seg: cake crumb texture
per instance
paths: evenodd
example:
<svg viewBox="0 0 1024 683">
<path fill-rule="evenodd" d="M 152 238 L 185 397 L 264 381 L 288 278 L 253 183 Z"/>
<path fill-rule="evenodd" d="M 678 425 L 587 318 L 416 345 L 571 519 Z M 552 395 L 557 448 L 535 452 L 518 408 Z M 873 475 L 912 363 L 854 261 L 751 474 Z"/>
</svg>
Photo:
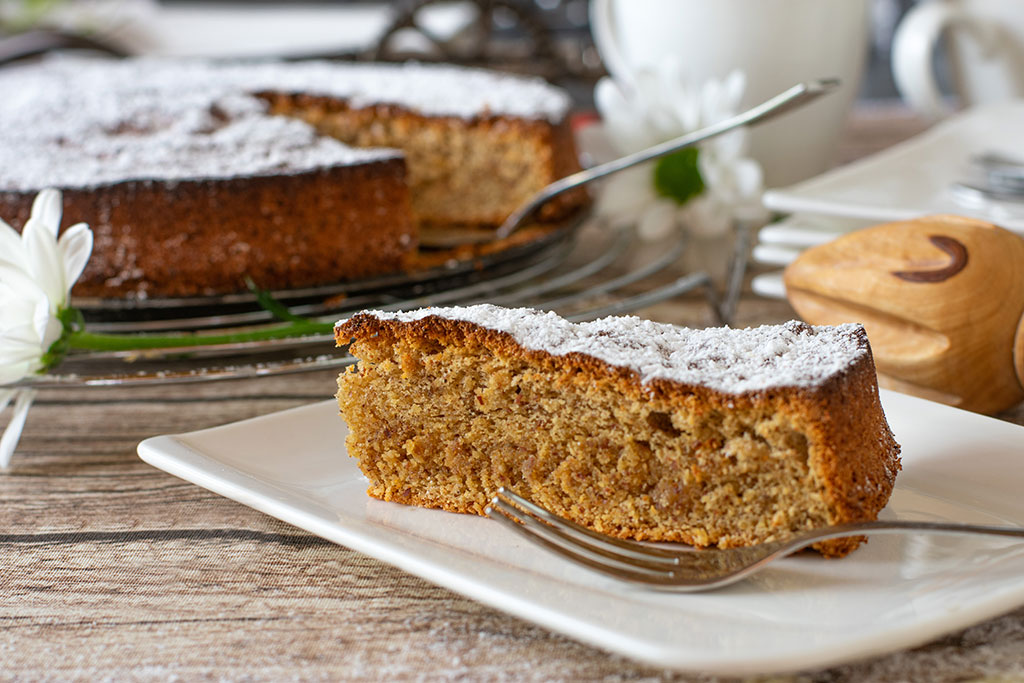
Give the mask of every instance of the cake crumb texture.
<svg viewBox="0 0 1024 683">
<path fill-rule="evenodd" d="M 480 515 L 499 487 L 507 487 L 555 513 L 614 536 L 727 548 L 774 540 L 803 529 L 875 518 L 887 501 L 899 468 L 898 447 L 882 415 L 870 349 L 860 326 L 812 327 L 800 323 L 750 330 L 685 330 L 633 318 L 612 318 L 576 326 L 552 314 L 486 306 L 463 309 L 431 309 L 405 314 L 364 313 L 339 323 L 335 335 L 360 361 L 339 377 L 339 406 L 349 428 L 347 448 L 371 483 L 367 493 L 378 499 Z M 724 366 L 736 361 L 746 370 L 787 355 L 804 371 L 741 379 Z M 815 546 L 825 555 L 842 556 L 854 549 L 862 539 L 840 539 Z M 673 348 L 691 358 L 673 357 Z"/>
</svg>

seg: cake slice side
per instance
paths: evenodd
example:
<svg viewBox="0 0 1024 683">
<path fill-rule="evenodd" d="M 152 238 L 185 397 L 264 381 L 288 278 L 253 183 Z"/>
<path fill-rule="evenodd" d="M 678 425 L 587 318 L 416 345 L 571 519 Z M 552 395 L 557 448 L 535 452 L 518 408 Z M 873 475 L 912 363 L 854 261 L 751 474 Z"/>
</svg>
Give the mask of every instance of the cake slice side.
<svg viewBox="0 0 1024 683">
<path fill-rule="evenodd" d="M 801 529 L 875 517 L 888 498 L 898 466 L 898 449 L 880 411 L 870 354 L 860 354 L 856 362 L 815 385 L 733 393 L 709 386 L 666 379 L 643 380 L 641 372 L 576 351 L 558 354 L 520 344 L 510 332 L 436 315 L 406 321 L 362 313 L 337 327 L 338 343 L 355 340 L 350 349 L 361 361 L 339 378 L 339 405 L 349 426 L 348 449 L 370 481 L 369 495 L 391 501 L 480 515 L 499 486 L 506 486 L 560 515 L 615 536 L 728 547 L 767 541 Z M 857 540 L 821 544 L 825 554 L 841 555 L 855 548 Z"/>
</svg>

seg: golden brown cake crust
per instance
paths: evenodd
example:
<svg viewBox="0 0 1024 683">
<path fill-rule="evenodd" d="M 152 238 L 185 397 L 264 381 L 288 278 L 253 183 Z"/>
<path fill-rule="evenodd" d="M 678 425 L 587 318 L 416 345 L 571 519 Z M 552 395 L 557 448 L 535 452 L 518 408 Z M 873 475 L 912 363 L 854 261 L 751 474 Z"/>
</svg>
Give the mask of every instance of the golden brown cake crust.
<svg viewBox="0 0 1024 683">
<path fill-rule="evenodd" d="M 350 350 L 367 368 L 353 368 L 339 379 L 339 402 L 350 425 L 349 449 L 371 481 L 370 495 L 392 501 L 480 514 L 499 485 L 512 487 L 552 510 L 607 533 L 625 537 L 727 547 L 765 541 L 803 528 L 875 518 L 889 498 L 899 466 L 898 447 L 882 415 L 870 352 L 845 370 L 815 386 L 778 388 L 735 394 L 699 385 L 655 379 L 643 384 L 635 372 L 578 352 L 559 356 L 519 345 L 510 334 L 463 321 L 433 315 L 406 323 L 363 313 L 341 323 L 335 331 L 339 346 L 355 340 Z M 618 470 L 602 460 L 605 445 L 599 441 L 570 449 L 578 460 L 571 474 L 560 465 L 545 474 L 544 481 L 533 480 L 529 462 L 516 463 L 514 454 L 499 464 L 492 454 L 472 452 L 472 444 L 465 446 L 466 469 L 459 474 L 474 480 L 481 490 L 457 497 L 432 494 L 391 470 L 381 473 L 374 462 L 393 433 L 367 432 L 366 411 L 388 412 L 382 404 L 367 408 L 365 393 L 374 380 L 359 373 L 384 375 L 393 364 L 392 378 L 416 376 L 439 348 L 460 349 L 478 357 L 480 366 L 543 378 L 557 389 L 541 401 L 555 401 L 574 396 L 600 399 L 610 395 L 623 406 L 620 421 L 637 414 L 639 453 L 620 452 Z M 687 498 L 687 485 L 698 488 L 710 479 L 728 477 L 737 457 L 770 462 L 772 452 L 785 454 L 807 491 L 814 513 L 788 508 L 740 533 L 713 519 L 692 526 L 672 525 L 672 503 L 719 510 L 723 520 L 729 517 L 726 505 L 755 506 L 757 474 L 746 470 L 735 480 L 741 484 L 703 490 L 703 507 Z M 660 475 L 651 474 L 652 451 L 669 448 L 681 437 L 694 442 L 682 449 L 694 457 L 673 483 L 666 461 L 658 464 Z M 826 555 L 842 556 L 857 546 L 859 538 L 821 543 L 818 549 Z M 585 465 L 591 452 L 594 472 L 605 469 L 602 492 L 571 480 L 590 477 Z M 432 454 L 420 451 L 423 441 L 414 435 L 396 457 L 429 460 Z M 772 494 L 794 509 L 802 492 L 782 490 L 776 483 Z M 465 391 L 487 410 L 489 392 L 467 384 Z M 396 413 L 375 416 L 393 425 L 403 417 Z M 538 418 L 537 430 L 553 429 L 548 416 Z M 468 473 L 474 467 L 490 471 L 483 479 Z M 720 426 L 705 433 L 707 443 L 699 440 L 708 424 Z M 530 394 L 523 379 L 516 390 Z M 602 501 L 616 509 L 601 510 Z M 692 416 L 684 426 L 682 415 Z"/>
<path fill-rule="evenodd" d="M 416 246 L 415 228 L 411 220 L 402 160 L 386 159 L 374 162 L 285 175 L 179 181 L 130 181 L 87 189 L 64 190 L 64 216 L 90 224 L 95 236 L 93 255 L 72 293 L 79 296 L 189 297 L 244 290 L 246 276 L 263 289 L 297 288 L 399 271 Z M 0 215 L 11 217 L 13 226 L 20 227 L 28 217 L 33 198 L 29 193 L 0 192 Z"/>
</svg>

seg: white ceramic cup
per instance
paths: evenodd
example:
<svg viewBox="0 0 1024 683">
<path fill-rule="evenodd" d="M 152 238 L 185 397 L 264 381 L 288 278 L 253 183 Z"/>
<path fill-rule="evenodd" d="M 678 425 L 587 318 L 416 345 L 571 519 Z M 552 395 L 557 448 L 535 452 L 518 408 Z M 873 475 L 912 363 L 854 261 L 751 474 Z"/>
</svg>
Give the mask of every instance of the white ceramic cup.
<svg viewBox="0 0 1024 683">
<path fill-rule="evenodd" d="M 695 82 L 723 78 L 736 68 L 744 71 L 748 80 L 742 107 L 752 106 L 800 82 L 825 77 L 838 77 L 843 84 L 839 91 L 751 131 L 751 155 L 764 166 L 766 186 L 786 185 L 822 172 L 833 163 L 838 140 L 864 70 L 868 43 L 869 9 L 867 0 L 591 0 L 590 15 L 594 41 L 608 71 L 618 80 L 629 83 L 635 73 L 671 57 L 679 59 Z"/>
<path fill-rule="evenodd" d="M 967 106 L 1024 97 L 1024 0 L 930 0 L 914 7 L 901 22 L 894 36 L 892 57 L 893 73 L 898 88 L 905 101 L 921 114 L 930 118 L 941 118 L 955 110 L 944 100 L 936 82 L 933 53 L 941 38 L 946 35 L 954 87 L 963 104 Z"/>
</svg>

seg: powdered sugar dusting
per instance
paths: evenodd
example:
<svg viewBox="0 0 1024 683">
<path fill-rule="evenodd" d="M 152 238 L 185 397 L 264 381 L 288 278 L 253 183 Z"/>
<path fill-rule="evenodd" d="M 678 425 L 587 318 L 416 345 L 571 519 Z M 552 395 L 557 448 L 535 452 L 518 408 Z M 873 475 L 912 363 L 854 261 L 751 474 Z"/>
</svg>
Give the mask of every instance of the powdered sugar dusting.
<svg viewBox="0 0 1024 683">
<path fill-rule="evenodd" d="M 686 329 L 633 317 L 611 317 L 584 323 L 572 323 L 551 312 L 541 312 L 531 309 L 509 309 L 486 304 L 466 307 L 430 308 L 398 313 L 366 311 L 382 320 L 410 322 L 434 315 L 454 320 L 466 321 L 509 334 L 523 347 L 559 355 L 583 353 L 610 364 L 635 370 L 644 383 L 659 379 L 704 386 L 728 393 L 738 394 L 782 387 L 812 387 L 847 369 L 868 353 L 859 325 L 813 326 L 794 321 L 779 325 L 742 329 L 721 328 Z"/>
<path fill-rule="evenodd" d="M 397 150 L 352 148 L 319 134 L 302 121 L 267 115 L 267 105 L 255 92 L 302 93 L 340 98 L 357 107 L 373 104 L 393 104 L 428 115 L 470 118 L 491 113 L 557 121 L 567 113 L 569 101 L 564 92 L 539 80 L 446 66 L 309 63 L 213 63 L 202 61 L 138 59 L 116 61 L 65 57 L 46 60 L 40 64 L 3 69 L 0 78 L 0 191 L 34 191 L 46 186 L 87 187 L 133 179 L 177 180 L 288 173 L 401 156 Z"/>
</svg>

